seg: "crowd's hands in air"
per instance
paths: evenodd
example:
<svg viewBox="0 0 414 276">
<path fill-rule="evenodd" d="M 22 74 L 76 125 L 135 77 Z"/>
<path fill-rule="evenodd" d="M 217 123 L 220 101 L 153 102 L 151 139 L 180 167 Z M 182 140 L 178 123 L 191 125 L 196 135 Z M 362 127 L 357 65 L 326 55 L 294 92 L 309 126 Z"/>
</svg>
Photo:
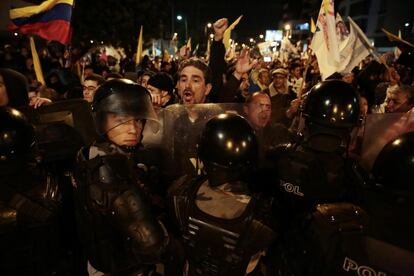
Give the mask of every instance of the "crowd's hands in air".
<svg viewBox="0 0 414 276">
<path fill-rule="evenodd" d="M 250 58 L 250 50 L 246 48 L 241 51 L 241 52 L 237 59 L 237 61 L 235 67 L 235 71 L 233 74 L 236 78 L 240 80 L 243 74 L 248 72 L 258 63 L 258 59 L 255 58 L 253 59 Z"/>
<path fill-rule="evenodd" d="M 213 24 L 214 36 L 214 40 L 217 41 L 218 41 L 224 38 L 223 37 L 225 31 L 228 27 L 228 19 L 226 18 L 222 18 L 218 20 Z"/>
</svg>

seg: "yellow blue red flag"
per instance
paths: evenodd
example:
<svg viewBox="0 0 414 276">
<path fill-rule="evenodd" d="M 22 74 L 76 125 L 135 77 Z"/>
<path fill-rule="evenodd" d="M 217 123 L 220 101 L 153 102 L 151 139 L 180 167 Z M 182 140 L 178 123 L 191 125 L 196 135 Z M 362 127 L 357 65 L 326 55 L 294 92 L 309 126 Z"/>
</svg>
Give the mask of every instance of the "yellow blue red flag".
<svg viewBox="0 0 414 276">
<path fill-rule="evenodd" d="M 70 43 L 72 33 L 71 22 L 72 12 L 74 4 L 74 0 L 46 0 L 40 4 L 26 7 L 11 9 L 9 12 L 11 22 L 8 26 L 8 30 L 19 32 L 28 35 L 37 35 L 47 40 L 54 40 L 66 45 Z"/>
</svg>

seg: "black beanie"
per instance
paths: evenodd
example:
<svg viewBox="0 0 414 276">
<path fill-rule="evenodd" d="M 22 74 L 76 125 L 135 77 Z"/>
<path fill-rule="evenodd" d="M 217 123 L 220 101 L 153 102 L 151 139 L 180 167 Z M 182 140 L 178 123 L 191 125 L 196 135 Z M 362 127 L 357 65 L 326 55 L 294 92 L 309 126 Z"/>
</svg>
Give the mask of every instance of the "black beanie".
<svg viewBox="0 0 414 276">
<path fill-rule="evenodd" d="M 172 77 L 168 74 L 164 72 L 159 72 L 154 75 L 148 80 L 147 84 L 155 87 L 161 90 L 166 91 L 170 94 L 172 94 L 174 87 L 174 83 Z"/>
</svg>

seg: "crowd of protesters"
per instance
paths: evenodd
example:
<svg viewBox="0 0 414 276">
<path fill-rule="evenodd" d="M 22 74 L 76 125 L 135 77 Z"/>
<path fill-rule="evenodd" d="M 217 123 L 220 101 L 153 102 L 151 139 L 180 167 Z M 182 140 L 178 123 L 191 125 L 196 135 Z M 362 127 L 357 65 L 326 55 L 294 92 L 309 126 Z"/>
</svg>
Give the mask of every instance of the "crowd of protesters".
<svg viewBox="0 0 414 276">
<path fill-rule="evenodd" d="M 168 58 L 144 56 L 139 64 L 135 65 L 135 56 L 128 56 L 120 60 L 106 54 L 100 47 L 93 49 L 88 58 L 80 59 L 79 48 L 68 49 L 56 43 L 51 43 L 40 51 L 40 59 L 46 84 L 42 85 L 36 78 L 31 54 L 27 45 L 5 44 L 0 51 L 0 67 L 14 70 L 20 73 L 27 79 L 30 98 L 29 104 L 35 106 L 40 104 L 75 98 L 83 98 L 90 102 L 93 90 L 105 80 L 124 77 L 128 78 L 148 88 L 148 80 L 152 83 L 149 88 L 154 98 L 154 103 L 160 106 L 164 106 L 182 101 L 174 85 L 178 78 L 177 71 L 182 61 L 191 58 L 188 51 L 181 49 L 174 58 Z M 250 62 L 255 61 L 249 69 L 237 73 L 237 59 L 226 62 L 224 49 L 221 44 L 225 24 L 219 20 L 214 25 L 215 34 L 210 56 L 209 65 L 212 71 L 212 90 L 205 102 L 245 102 L 249 95 L 262 91 L 268 94 L 272 100 L 272 113 L 285 113 L 292 101 L 293 111 L 300 103 L 295 100 L 298 94 L 304 94 L 321 79 L 316 59 L 312 55 L 305 76 L 302 76 L 308 61 L 293 53 L 287 63 L 277 60 L 265 62 L 257 49 L 245 50 L 249 56 Z M 358 91 L 368 106 L 367 113 L 406 112 L 413 106 L 413 95 L 412 88 L 414 77 L 412 67 L 396 63 L 393 52 L 382 55 L 382 64 L 369 56 L 351 72 L 345 74 L 335 73 L 327 79 L 341 79 L 353 85 Z M 240 84 L 235 91 L 231 84 L 233 75 Z M 285 100 L 275 100 L 275 95 L 287 95 Z M 3 76 L 3 82 L 7 82 L 7 76 Z M 287 117 L 293 117 L 291 112 Z M 206 60 L 203 56 L 199 60 Z M 92 86 L 87 84 L 93 82 Z"/>
<path fill-rule="evenodd" d="M 10 107 L 18 109 L 34 108 L 71 99 L 83 99 L 93 107 L 95 93 L 102 87 L 109 90 L 113 84 L 127 87 L 130 83 L 117 84 L 113 79 L 128 79 L 145 88 L 150 94 L 153 107 L 157 110 L 176 104 L 186 107 L 196 104 L 211 103 L 239 103 L 260 144 L 264 144 L 274 147 L 281 143 L 291 142 L 298 138 L 291 131 L 298 128 L 296 119 L 308 91 L 321 81 L 321 77 L 316 58 L 310 55 L 308 60 L 292 53 L 286 63 L 276 59 L 267 63 L 257 49 L 241 48 L 234 60 L 226 60 L 226 49 L 222 42 L 224 33 L 228 26 L 228 19 L 219 19 L 213 24 L 214 36 L 208 58 L 204 57 L 192 57 L 185 45 L 174 57 L 154 57 L 144 56 L 139 64 L 135 64 L 135 56 L 130 55 L 118 60 L 99 48 L 93 49 L 83 57 L 78 49 L 71 49 L 52 43 L 39 52 L 45 83 L 41 83 L 37 80 L 32 57 L 27 46 L 3 45 L 0 54 L 0 107 Z M 379 60 L 369 57 L 351 72 L 344 74 L 336 73 L 327 78 L 341 80 L 351 85 L 358 94 L 360 100 L 359 104 L 363 120 L 369 113 L 404 113 L 411 112 L 414 106 L 414 62 L 411 66 L 399 64 L 393 54 L 385 53 Z M 189 133 L 191 128 L 197 127 L 197 122 L 214 113 L 222 113 L 220 106 L 214 106 L 208 111 L 212 114 L 206 114 L 189 109 L 177 119 L 174 137 L 175 149 L 181 150 L 175 160 L 186 161 L 197 155 L 193 134 L 201 131 Z M 177 173 L 187 172 L 193 164 L 174 164 Z M 356 157 L 360 152 L 360 141 L 355 138 L 351 148 Z M 144 125 L 140 120 L 133 127 L 142 132 Z M 259 155 L 263 161 L 266 148 L 262 149 Z M 353 136 L 363 135 L 358 128 Z M 108 132 L 119 126 L 115 122 Z M 161 237 L 163 228 L 157 228 Z"/>
</svg>

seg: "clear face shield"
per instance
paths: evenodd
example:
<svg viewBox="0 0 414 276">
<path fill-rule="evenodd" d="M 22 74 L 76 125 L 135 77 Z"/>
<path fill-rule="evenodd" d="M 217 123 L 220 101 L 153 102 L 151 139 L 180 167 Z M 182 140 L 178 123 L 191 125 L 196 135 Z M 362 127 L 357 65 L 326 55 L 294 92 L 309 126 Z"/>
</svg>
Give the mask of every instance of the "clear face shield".
<svg viewBox="0 0 414 276">
<path fill-rule="evenodd" d="M 95 123 L 99 134 L 103 136 L 108 133 L 111 129 L 113 130 L 132 121 L 142 121 L 142 128 L 145 127 L 150 129 L 153 133 L 157 133 L 160 127 L 158 118 L 155 112 L 149 95 L 144 95 L 141 97 L 134 96 L 135 90 L 130 93 L 124 93 L 120 94 L 116 93 L 110 95 L 100 101 L 99 106 L 94 107 Z M 111 122 L 110 126 L 107 125 Z"/>
</svg>

